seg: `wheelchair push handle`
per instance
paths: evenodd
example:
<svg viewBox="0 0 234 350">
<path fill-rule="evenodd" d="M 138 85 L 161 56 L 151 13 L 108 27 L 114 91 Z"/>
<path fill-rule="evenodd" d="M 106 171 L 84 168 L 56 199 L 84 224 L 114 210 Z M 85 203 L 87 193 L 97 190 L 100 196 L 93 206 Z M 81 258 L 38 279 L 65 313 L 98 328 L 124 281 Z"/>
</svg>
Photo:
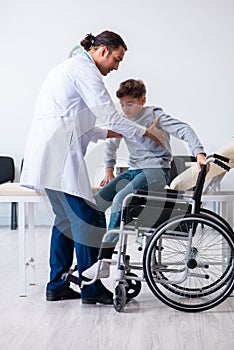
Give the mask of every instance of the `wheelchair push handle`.
<svg viewBox="0 0 234 350">
<path fill-rule="evenodd" d="M 226 163 L 229 163 L 230 159 L 230 158 L 225 157 L 225 156 L 214 153 L 214 154 L 207 157 L 207 158 L 211 157 L 215 157 L 214 158 L 222 161 Z"/>
<path fill-rule="evenodd" d="M 231 168 L 227 163 L 231 162 L 231 159 L 222 155 L 214 153 L 213 155 L 209 155 L 207 158 L 207 160 L 206 164 L 213 162 L 214 163 L 220 167 L 227 171 L 229 171 Z"/>
<path fill-rule="evenodd" d="M 229 168 L 231 167 L 221 161 L 217 159 L 216 160 L 215 158 L 214 163 L 222 168 L 228 172 L 231 168 Z"/>
</svg>

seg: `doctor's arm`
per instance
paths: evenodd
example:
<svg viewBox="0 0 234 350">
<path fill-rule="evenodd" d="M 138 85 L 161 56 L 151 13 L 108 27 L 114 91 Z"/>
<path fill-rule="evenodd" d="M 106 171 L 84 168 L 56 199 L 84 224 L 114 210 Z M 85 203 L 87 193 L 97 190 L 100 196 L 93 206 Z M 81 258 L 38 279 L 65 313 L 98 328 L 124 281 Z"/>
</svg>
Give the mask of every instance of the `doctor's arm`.
<svg viewBox="0 0 234 350">
<path fill-rule="evenodd" d="M 107 130 L 107 134 L 106 138 L 122 138 L 123 137 L 122 134 L 120 134 L 111 130 Z"/>
</svg>

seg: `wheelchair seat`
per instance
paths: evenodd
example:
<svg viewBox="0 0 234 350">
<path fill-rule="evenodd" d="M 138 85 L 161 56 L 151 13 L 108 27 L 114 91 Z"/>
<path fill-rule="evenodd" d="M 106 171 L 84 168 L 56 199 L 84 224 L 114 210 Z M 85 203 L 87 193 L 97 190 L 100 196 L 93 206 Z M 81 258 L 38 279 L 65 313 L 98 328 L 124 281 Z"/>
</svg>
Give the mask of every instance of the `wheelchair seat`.
<svg viewBox="0 0 234 350">
<path fill-rule="evenodd" d="M 123 214 L 122 219 L 125 225 L 130 223 L 134 224 L 139 223 L 139 227 L 146 226 L 151 228 L 155 228 L 169 219 L 178 216 L 183 216 L 187 214 L 191 213 L 191 203 L 186 202 L 183 196 L 184 191 L 176 191 L 168 189 L 161 192 L 149 192 L 141 190 L 135 191 L 136 198 L 133 196 L 132 202 L 123 209 Z"/>
</svg>

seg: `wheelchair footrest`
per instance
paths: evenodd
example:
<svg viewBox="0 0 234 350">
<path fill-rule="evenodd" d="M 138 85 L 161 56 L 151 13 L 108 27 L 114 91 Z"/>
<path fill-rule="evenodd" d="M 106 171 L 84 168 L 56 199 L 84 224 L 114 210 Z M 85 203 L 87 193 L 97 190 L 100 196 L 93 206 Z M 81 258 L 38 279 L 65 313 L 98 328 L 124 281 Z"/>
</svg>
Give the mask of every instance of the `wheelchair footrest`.
<svg viewBox="0 0 234 350">
<path fill-rule="evenodd" d="M 78 285 L 80 288 L 82 281 L 82 279 L 78 277 L 73 275 L 72 273 L 76 271 L 77 271 L 77 267 L 73 268 L 75 269 L 70 269 L 69 272 L 67 272 L 62 275 L 62 279 L 65 281 L 71 282 Z"/>
</svg>

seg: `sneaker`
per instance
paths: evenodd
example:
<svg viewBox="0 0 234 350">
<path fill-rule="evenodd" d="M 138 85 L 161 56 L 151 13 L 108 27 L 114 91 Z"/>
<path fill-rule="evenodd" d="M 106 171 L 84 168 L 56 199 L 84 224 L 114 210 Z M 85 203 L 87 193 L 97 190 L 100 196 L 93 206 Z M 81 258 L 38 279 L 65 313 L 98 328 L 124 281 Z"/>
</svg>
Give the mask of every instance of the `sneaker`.
<svg viewBox="0 0 234 350">
<path fill-rule="evenodd" d="M 97 278 L 108 278 L 110 275 L 110 263 L 108 262 L 101 262 L 99 269 L 99 272 Z M 99 262 L 96 262 L 96 263 L 82 273 L 82 277 L 83 276 L 87 278 L 92 279 L 95 277 L 98 267 Z"/>
</svg>

